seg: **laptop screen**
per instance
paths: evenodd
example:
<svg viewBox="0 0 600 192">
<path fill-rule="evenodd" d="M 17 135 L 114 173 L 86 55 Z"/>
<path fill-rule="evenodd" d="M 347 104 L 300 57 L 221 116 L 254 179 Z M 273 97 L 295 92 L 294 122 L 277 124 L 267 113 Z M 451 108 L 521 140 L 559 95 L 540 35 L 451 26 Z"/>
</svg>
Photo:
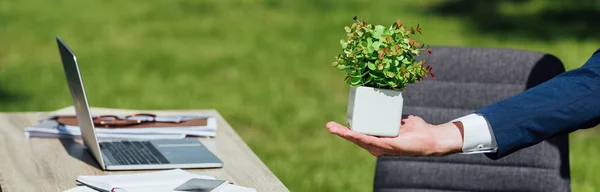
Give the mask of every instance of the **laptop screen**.
<svg viewBox="0 0 600 192">
<path fill-rule="evenodd" d="M 84 89 L 83 83 L 78 66 L 75 55 L 59 37 L 56 37 L 57 42 L 61 57 L 66 78 L 76 113 L 78 124 L 81 130 L 82 136 L 84 143 L 99 163 L 103 170 L 105 167 L 104 162 L 100 153 L 100 149 L 95 132 L 93 123 Z"/>
</svg>

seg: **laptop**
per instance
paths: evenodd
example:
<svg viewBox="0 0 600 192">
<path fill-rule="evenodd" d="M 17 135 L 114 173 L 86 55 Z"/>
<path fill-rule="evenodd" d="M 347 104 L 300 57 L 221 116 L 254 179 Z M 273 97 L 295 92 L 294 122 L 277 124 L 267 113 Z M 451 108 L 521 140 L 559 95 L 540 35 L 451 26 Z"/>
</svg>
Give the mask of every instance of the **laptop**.
<svg viewBox="0 0 600 192">
<path fill-rule="evenodd" d="M 197 139 L 175 139 L 153 140 L 129 140 L 107 141 L 99 141 L 96 135 L 92 117 L 89 108 L 82 80 L 75 55 L 59 37 L 55 37 L 57 42 L 73 104 L 76 111 L 76 115 L 79 127 L 80 127 L 84 144 L 100 165 L 103 170 L 135 170 L 189 168 L 218 168 L 223 166 L 222 161 L 211 152 Z"/>
</svg>

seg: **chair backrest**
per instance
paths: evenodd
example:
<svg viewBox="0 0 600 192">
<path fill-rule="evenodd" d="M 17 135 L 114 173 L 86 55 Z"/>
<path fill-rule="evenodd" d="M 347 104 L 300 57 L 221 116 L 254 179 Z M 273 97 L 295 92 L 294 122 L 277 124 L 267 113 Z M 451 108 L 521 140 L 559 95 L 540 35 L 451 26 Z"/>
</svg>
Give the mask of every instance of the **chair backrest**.
<svg viewBox="0 0 600 192">
<path fill-rule="evenodd" d="M 404 105 L 403 113 L 416 115 L 433 124 L 445 123 L 462 116 L 469 114 L 478 109 L 509 97 L 548 80 L 565 71 L 560 59 L 548 54 L 519 50 L 487 48 L 451 47 L 432 47 L 433 55 L 424 55 L 420 57 L 432 66 L 436 75 L 434 79 L 428 78 L 422 82 L 410 85 L 403 91 Z M 542 192 L 559 191 L 570 191 L 568 136 L 562 135 L 518 151 L 498 160 L 492 160 L 481 154 L 458 154 L 441 157 L 379 157 L 377 161 L 374 184 L 374 191 L 382 192 L 399 191 L 538 191 Z"/>
</svg>

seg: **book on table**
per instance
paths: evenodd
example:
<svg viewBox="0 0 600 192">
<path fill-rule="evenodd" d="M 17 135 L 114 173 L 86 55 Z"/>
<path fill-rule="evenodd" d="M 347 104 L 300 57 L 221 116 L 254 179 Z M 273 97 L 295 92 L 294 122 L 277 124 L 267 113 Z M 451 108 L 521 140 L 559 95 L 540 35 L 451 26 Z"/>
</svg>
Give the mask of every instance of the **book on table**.
<svg viewBox="0 0 600 192">
<path fill-rule="evenodd" d="M 215 118 L 210 116 L 189 115 L 183 116 L 160 116 L 149 114 L 135 114 L 127 116 L 108 115 L 100 116 L 93 116 L 95 131 L 100 139 L 141 139 L 145 140 L 152 139 L 181 139 L 188 136 L 205 137 L 216 137 L 217 123 Z M 67 115 L 61 116 L 53 116 L 49 118 L 41 120 L 36 124 L 25 128 L 25 136 L 30 137 L 76 138 L 81 138 L 81 132 L 77 122 L 76 116 Z"/>
<path fill-rule="evenodd" d="M 145 173 L 122 174 L 106 175 L 100 175 L 80 176 L 75 180 L 83 185 L 68 190 L 65 192 L 94 192 L 98 191 L 109 192 L 184 192 L 182 191 L 192 192 L 256 192 L 255 189 L 233 184 L 224 180 L 220 180 L 211 176 L 195 174 L 179 169 L 159 171 Z"/>
</svg>

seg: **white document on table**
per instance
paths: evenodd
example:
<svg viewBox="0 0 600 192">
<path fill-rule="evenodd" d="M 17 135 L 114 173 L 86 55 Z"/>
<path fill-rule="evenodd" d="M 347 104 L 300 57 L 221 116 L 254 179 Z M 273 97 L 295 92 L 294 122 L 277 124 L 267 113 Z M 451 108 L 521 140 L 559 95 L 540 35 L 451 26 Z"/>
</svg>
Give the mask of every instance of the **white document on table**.
<svg viewBox="0 0 600 192">
<path fill-rule="evenodd" d="M 121 174 L 95 176 L 78 176 L 77 181 L 85 185 L 68 190 L 65 192 L 90 192 L 94 191 L 119 192 L 176 192 L 175 189 L 190 180 L 195 178 L 198 179 L 208 179 L 215 180 L 216 178 L 211 176 L 194 174 L 180 169 L 172 169 L 174 170 L 159 171 L 147 173 Z M 232 191 L 241 192 L 256 192 L 256 189 L 230 184 L 226 181 L 222 186 L 218 187 L 216 191 L 221 192 L 228 192 Z"/>
</svg>

